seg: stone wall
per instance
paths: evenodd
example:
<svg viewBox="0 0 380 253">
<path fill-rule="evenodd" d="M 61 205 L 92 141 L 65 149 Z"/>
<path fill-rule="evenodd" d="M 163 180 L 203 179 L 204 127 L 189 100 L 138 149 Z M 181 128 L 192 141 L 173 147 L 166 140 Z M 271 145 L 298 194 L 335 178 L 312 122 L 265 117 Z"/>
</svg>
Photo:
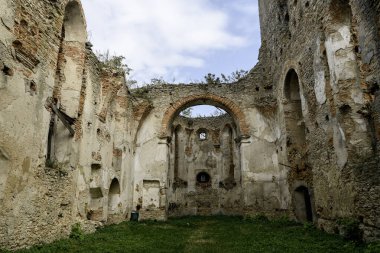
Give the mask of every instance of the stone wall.
<svg viewBox="0 0 380 253">
<path fill-rule="evenodd" d="M 164 219 L 172 215 L 217 213 L 287 215 L 300 221 L 312 221 L 327 232 L 340 232 L 339 221 L 343 219 L 358 220 L 366 241 L 380 239 L 380 179 L 379 174 L 380 102 L 380 5 L 378 1 L 342 0 L 259 0 L 262 42 L 258 63 L 245 78 L 233 84 L 214 84 L 160 85 L 127 90 L 124 72 L 100 62 L 93 53 L 87 39 L 84 16 L 79 1 L 24 0 L 0 0 L 0 65 L 0 237 L 0 247 L 15 249 L 55 240 L 67 236 L 73 224 L 80 222 L 89 233 L 97 226 L 128 219 L 131 209 L 140 209 L 141 219 Z M 176 116 L 185 108 L 199 104 L 215 105 L 227 111 L 230 118 L 195 120 L 190 127 L 187 120 Z M 195 126 L 220 135 L 202 142 L 198 141 Z M 196 172 L 209 172 L 212 184 L 196 184 Z M 214 130 L 228 122 L 233 131 Z M 196 171 L 206 163 L 206 171 Z"/>
<path fill-rule="evenodd" d="M 168 184 L 169 188 L 167 193 L 168 211 L 168 216 L 199 215 L 224 214 L 241 214 L 241 180 L 240 157 L 239 145 L 235 141 L 236 137 L 236 126 L 232 118 L 227 114 L 218 117 L 198 118 L 194 118 L 178 117 L 174 120 L 172 138 L 170 144 L 170 163 L 168 175 Z"/>
<path fill-rule="evenodd" d="M 299 124 L 305 124 L 305 138 L 304 157 L 306 170 L 298 173 L 290 172 L 289 186 L 292 192 L 299 182 L 309 187 L 311 192 L 315 215 L 314 219 L 321 228 L 332 232 L 339 229 L 335 222 L 343 218 L 350 218 L 360 221 L 365 232 L 366 239 L 370 240 L 378 236 L 379 226 L 378 222 L 379 210 L 375 203 L 379 203 L 379 177 L 375 175 L 378 171 L 377 139 L 374 138 L 376 127 L 373 122 L 371 112 L 379 82 L 378 51 L 378 25 L 376 18 L 379 12 L 379 7 L 376 1 L 308 1 L 260 1 L 261 17 L 261 24 L 265 24 L 263 35 L 262 62 L 272 61 L 270 75 L 274 85 L 274 95 L 278 100 L 279 123 L 282 128 L 281 146 L 283 150 L 283 162 L 296 168 L 292 163 L 292 150 L 294 141 L 288 142 L 292 134 L 288 129 L 286 88 L 288 72 L 293 70 L 297 73 L 302 110 L 302 118 Z M 279 17 L 275 21 L 272 17 Z M 294 187 L 292 181 L 296 183 Z"/>
<path fill-rule="evenodd" d="M 190 106 L 205 104 L 217 106 L 228 112 L 233 122 L 236 163 L 235 177 L 239 177 L 239 186 L 228 192 L 225 203 L 230 207 L 222 209 L 223 200 L 218 204 L 218 208 L 211 208 L 207 213 L 229 213 L 254 214 L 265 212 L 271 215 L 292 215 L 290 211 L 290 198 L 287 181 L 288 168 L 280 167 L 276 144 L 277 136 L 280 130 L 275 123 L 276 110 L 270 106 L 258 107 L 254 97 L 249 95 L 254 92 L 258 93 L 255 86 L 245 81 L 234 84 L 219 84 L 166 85 L 146 87 L 131 91 L 134 98 L 142 101 L 137 105 L 147 105 L 146 115 L 137 133 L 136 142 L 136 152 L 134 168 L 135 178 L 134 206 L 141 205 L 146 215 L 143 186 L 145 181 L 149 182 L 153 181 L 157 182 L 157 192 L 160 196 L 153 198 L 149 194 L 148 199 L 160 199 L 154 209 L 152 204 L 149 209 L 153 211 L 157 208 L 168 211 L 169 215 L 175 204 L 186 205 L 186 199 L 180 199 L 186 194 L 194 200 L 191 208 L 185 208 L 174 215 L 178 215 L 184 212 L 188 214 L 195 213 L 196 201 L 197 197 L 206 199 L 210 196 L 218 199 L 222 191 L 219 186 L 218 180 L 214 177 L 215 182 L 213 188 L 207 189 L 202 194 L 197 194 L 193 188 L 179 189 L 174 193 L 173 184 L 177 184 L 194 182 L 194 177 L 183 179 L 178 170 L 178 182 L 174 182 L 174 157 L 173 150 L 176 138 L 172 136 L 176 127 L 175 119 L 182 110 Z M 187 169 L 195 168 L 197 164 L 202 164 L 202 159 L 194 155 L 190 155 Z M 180 151 L 178 159 L 184 159 L 185 155 Z M 221 177 L 222 173 L 213 173 Z M 191 162 L 190 156 L 196 159 Z"/>
<path fill-rule="evenodd" d="M 131 189 L 129 146 L 130 137 L 126 131 L 127 119 L 126 114 L 129 110 L 128 95 L 123 73 L 102 66 L 93 54 L 87 41 L 84 17 L 79 1 L 11 1 L 3 0 L 0 4 L 7 7 L 1 9 L 0 42 L 0 130 L 0 197 L 1 201 L 0 216 L 0 247 L 15 249 L 39 243 L 44 243 L 68 236 L 74 223 L 80 222 L 87 231 L 92 231 L 103 222 L 116 222 L 124 219 L 129 212 L 128 200 Z"/>
</svg>

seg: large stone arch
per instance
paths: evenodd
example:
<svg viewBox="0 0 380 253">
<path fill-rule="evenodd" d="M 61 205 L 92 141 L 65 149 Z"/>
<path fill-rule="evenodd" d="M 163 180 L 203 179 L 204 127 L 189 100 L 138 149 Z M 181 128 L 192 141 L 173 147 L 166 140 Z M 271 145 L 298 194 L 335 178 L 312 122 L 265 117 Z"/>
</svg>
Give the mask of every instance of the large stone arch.
<svg viewBox="0 0 380 253">
<path fill-rule="evenodd" d="M 163 138 L 170 136 L 170 126 L 174 119 L 180 112 L 184 108 L 196 105 L 205 104 L 212 105 L 220 107 L 230 114 L 234 119 L 238 127 L 239 134 L 243 137 L 248 137 L 250 129 L 249 125 L 246 120 L 245 113 L 239 108 L 240 107 L 228 98 L 218 96 L 214 94 L 201 94 L 199 95 L 195 95 L 189 96 L 179 99 L 168 108 L 164 114 L 161 126 L 160 137 Z"/>
</svg>

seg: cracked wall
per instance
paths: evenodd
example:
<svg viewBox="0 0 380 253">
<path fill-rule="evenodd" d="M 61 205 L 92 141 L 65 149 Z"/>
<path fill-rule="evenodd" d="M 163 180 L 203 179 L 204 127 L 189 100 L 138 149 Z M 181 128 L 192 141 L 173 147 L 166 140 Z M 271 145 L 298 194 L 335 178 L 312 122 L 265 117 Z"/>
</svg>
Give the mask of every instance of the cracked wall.
<svg viewBox="0 0 380 253">
<path fill-rule="evenodd" d="M 259 0 L 262 42 L 258 63 L 244 79 L 232 84 L 217 84 L 159 85 L 130 90 L 126 87 L 124 73 L 100 63 L 87 42 L 84 16 L 79 1 L 0 0 L 0 35 L 0 214 L 0 247 L 14 249 L 52 241 L 69 235 L 72 225 L 79 222 L 88 233 L 99 226 L 128 219 L 131 210 L 139 209 L 141 219 L 165 219 L 169 216 L 219 213 L 249 215 L 264 213 L 269 216 L 287 216 L 302 221 L 312 221 L 322 229 L 335 234 L 340 231 L 339 220 L 347 218 L 359 221 L 365 241 L 378 240 L 380 236 L 380 185 L 379 168 L 380 108 L 379 104 L 380 62 L 380 6 L 376 1 L 342 0 Z M 176 117 L 183 108 L 200 104 L 216 105 L 227 111 L 231 117 L 209 121 L 195 120 L 190 128 L 186 119 Z M 212 134 L 209 141 L 197 141 L 200 128 Z M 219 127 L 226 124 L 231 128 Z"/>
</svg>

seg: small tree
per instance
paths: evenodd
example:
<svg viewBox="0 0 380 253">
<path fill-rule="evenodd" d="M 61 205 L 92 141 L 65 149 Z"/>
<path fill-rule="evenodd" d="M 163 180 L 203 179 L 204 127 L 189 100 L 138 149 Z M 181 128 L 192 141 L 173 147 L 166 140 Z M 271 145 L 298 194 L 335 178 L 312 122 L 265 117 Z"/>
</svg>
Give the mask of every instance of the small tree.
<svg viewBox="0 0 380 253">
<path fill-rule="evenodd" d="M 96 54 L 99 60 L 103 65 L 103 67 L 107 67 L 116 69 L 120 71 L 122 71 L 127 75 L 129 75 L 132 70 L 128 65 L 124 63 L 125 58 L 124 56 L 112 55 L 108 52 L 110 51 L 108 50 L 104 53 L 97 52 Z"/>
<path fill-rule="evenodd" d="M 204 78 L 206 82 L 206 84 L 220 84 L 221 82 L 219 77 L 216 77 L 216 75 L 211 73 L 209 73 L 205 76 L 204 77 Z"/>
<path fill-rule="evenodd" d="M 230 73 L 232 74 L 227 76 L 223 74 L 221 74 L 221 78 L 224 83 L 233 83 L 238 81 L 242 78 L 246 76 L 250 72 L 240 69 L 242 70 L 235 70 L 237 71 Z"/>
</svg>

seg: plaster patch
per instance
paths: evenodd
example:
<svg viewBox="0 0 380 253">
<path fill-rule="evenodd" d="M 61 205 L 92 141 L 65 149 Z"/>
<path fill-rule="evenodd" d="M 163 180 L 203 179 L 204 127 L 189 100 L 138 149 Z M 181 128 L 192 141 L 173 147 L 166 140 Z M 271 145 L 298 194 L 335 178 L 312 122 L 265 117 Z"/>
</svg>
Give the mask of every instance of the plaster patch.
<svg viewBox="0 0 380 253">
<path fill-rule="evenodd" d="M 345 164 L 346 165 L 348 157 L 348 154 L 346 146 L 346 140 L 345 135 L 342 128 L 338 125 L 340 124 L 334 124 L 333 131 L 334 129 L 334 145 L 335 151 L 337 158 L 337 163 L 339 167 L 340 168 L 344 168 Z"/>
<path fill-rule="evenodd" d="M 319 71 L 315 73 L 315 83 L 314 88 L 316 96 L 317 102 L 321 105 L 325 103 L 326 102 L 325 85 L 326 87 L 325 76 L 325 72 L 323 71 Z"/>
</svg>

